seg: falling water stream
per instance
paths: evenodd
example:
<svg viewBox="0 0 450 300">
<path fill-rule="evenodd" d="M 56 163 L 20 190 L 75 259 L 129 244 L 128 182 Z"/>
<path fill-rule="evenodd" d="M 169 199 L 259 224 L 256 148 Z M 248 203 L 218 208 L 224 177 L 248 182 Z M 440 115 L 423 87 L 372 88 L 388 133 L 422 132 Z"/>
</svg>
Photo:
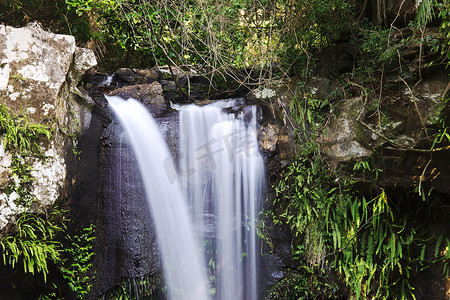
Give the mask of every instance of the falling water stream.
<svg viewBox="0 0 450 300">
<path fill-rule="evenodd" d="M 126 132 L 135 154 L 141 174 L 145 190 L 156 228 L 164 269 L 164 275 L 167 283 L 169 299 L 188 299 L 197 300 L 209 299 L 206 276 L 198 240 L 194 234 L 188 213 L 187 204 L 182 195 L 177 181 L 170 181 L 166 173 L 167 163 L 172 164 L 171 155 L 156 123 L 143 105 L 134 99 L 130 99 L 126 101 L 119 97 L 107 97 L 108 101 Z"/>
<path fill-rule="evenodd" d="M 259 149 L 256 132 L 256 107 L 246 107 L 248 111 L 238 111 L 234 113 L 226 113 L 223 108 L 241 105 L 241 99 L 218 102 L 201 107 L 194 105 L 180 107 L 180 132 L 179 155 L 182 187 L 190 205 L 195 226 L 206 241 L 212 241 L 213 246 L 208 258 L 213 264 L 215 271 L 217 299 L 224 300 L 247 299 L 257 299 L 257 272 L 258 254 L 256 240 L 255 222 L 264 179 L 264 164 Z"/>
<path fill-rule="evenodd" d="M 156 226 L 170 299 L 209 299 L 210 295 L 219 300 L 258 299 L 257 277 L 258 257 L 255 224 L 264 183 L 264 162 L 259 150 L 256 131 L 257 127 L 256 108 L 251 106 L 237 109 L 242 103 L 242 99 L 219 102 L 204 106 L 188 105 L 176 107 L 180 112 L 177 168 L 173 167 L 169 152 L 156 124 L 143 105 L 132 99 L 126 101 L 117 97 L 108 97 L 108 101 L 127 133 L 134 150 L 142 175 L 147 196 Z M 178 170 L 174 177 L 173 169 Z M 208 271 L 209 280 L 205 278 Z"/>
</svg>

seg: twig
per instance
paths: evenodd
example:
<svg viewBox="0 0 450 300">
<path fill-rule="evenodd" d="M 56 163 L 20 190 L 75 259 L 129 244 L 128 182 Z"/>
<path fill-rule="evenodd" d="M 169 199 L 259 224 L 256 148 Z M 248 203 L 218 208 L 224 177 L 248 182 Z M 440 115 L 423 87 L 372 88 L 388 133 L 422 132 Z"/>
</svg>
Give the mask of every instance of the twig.
<svg viewBox="0 0 450 300">
<path fill-rule="evenodd" d="M 431 142 L 425 124 L 421 115 L 415 98 L 413 92 L 407 83 L 399 76 L 400 80 L 405 83 L 405 84 L 410 92 L 414 103 L 415 108 L 423 129 L 425 133 L 427 140 L 431 150 L 433 149 L 432 148 Z M 422 181 L 423 181 L 425 177 L 425 173 L 427 169 L 427 168 L 431 162 L 433 157 L 432 153 L 434 152 L 432 151 L 431 151 L 429 159 L 423 170 L 423 171 L 420 177 L 419 184 L 419 190 L 418 192 L 420 197 L 422 195 L 421 188 Z"/>
<path fill-rule="evenodd" d="M 444 98 L 448 91 L 449 91 L 450 87 L 450 81 L 449 81 L 441 97 Z"/>
<path fill-rule="evenodd" d="M 438 148 L 430 149 L 426 149 L 408 148 L 398 148 L 386 147 L 384 148 L 390 150 L 407 151 L 417 152 L 426 153 L 435 152 L 446 151 L 450 150 L 450 146 L 447 146 Z"/>
<path fill-rule="evenodd" d="M 420 113 L 415 96 L 414 96 L 413 92 L 410 87 L 402 77 L 398 76 L 399 79 L 405 84 L 411 95 L 415 108 L 417 114 L 419 118 L 421 124 L 426 136 L 428 142 L 431 149 L 431 142 L 423 119 L 421 114 Z"/>
<path fill-rule="evenodd" d="M 419 50 L 419 69 L 418 67 L 419 75 L 419 83 L 422 79 L 422 72 L 421 72 L 423 57 L 423 42 L 425 30 L 425 28 L 420 28 L 421 34 L 421 40 Z"/>
<path fill-rule="evenodd" d="M 361 118 L 365 111 L 365 108 L 367 103 L 368 95 L 366 89 L 362 86 L 356 83 L 350 81 L 346 81 L 350 84 L 355 86 L 359 88 L 363 91 L 364 97 L 363 105 L 362 108 L 358 114 L 356 121 L 359 122 Z"/>
<path fill-rule="evenodd" d="M 427 168 L 431 162 L 432 160 L 432 153 L 430 153 L 430 158 L 424 168 L 419 180 L 418 192 L 419 196 L 422 196 L 422 190 L 421 186 L 422 182 L 423 181 L 425 177 L 425 173 L 427 169 Z"/>
</svg>

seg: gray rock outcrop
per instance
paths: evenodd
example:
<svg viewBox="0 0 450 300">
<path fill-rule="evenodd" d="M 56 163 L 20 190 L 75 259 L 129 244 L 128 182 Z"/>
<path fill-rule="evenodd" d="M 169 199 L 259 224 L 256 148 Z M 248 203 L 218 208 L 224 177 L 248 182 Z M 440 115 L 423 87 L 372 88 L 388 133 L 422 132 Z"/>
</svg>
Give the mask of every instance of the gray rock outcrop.
<svg viewBox="0 0 450 300">
<path fill-rule="evenodd" d="M 23 28 L 15 28 L 8 26 L 0 25 L 0 101 L 8 108 L 12 115 L 19 115 L 30 124 L 41 124 L 53 129 L 53 136 L 48 142 L 40 145 L 42 155 L 30 153 L 23 157 L 17 153 L 11 153 L 5 146 L 5 135 L 1 136 L 2 144 L 0 148 L 0 172 L 1 176 L 0 199 L 0 229 L 4 228 L 8 223 L 14 221 L 16 215 L 24 209 L 32 211 L 39 211 L 52 204 L 62 196 L 62 189 L 66 183 L 67 157 L 67 149 L 76 148 L 78 134 L 89 127 L 91 116 L 91 106 L 81 97 L 77 85 L 85 72 L 96 64 L 96 59 L 92 51 L 77 47 L 73 36 L 56 34 L 43 30 L 38 23 L 33 23 Z M 18 175 L 11 171 L 11 161 L 12 157 L 31 167 L 31 175 L 34 179 L 31 188 L 33 201 L 31 206 L 20 206 L 20 195 L 15 192 L 9 192 L 8 186 L 14 185 L 18 189 L 24 180 Z"/>
</svg>

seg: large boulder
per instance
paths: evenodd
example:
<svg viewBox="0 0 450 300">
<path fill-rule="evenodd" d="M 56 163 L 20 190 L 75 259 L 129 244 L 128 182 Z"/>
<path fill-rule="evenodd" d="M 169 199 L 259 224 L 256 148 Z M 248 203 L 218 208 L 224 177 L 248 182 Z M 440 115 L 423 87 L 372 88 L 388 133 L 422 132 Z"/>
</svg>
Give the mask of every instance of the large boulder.
<svg viewBox="0 0 450 300">
<path fill-rule="evenodd" d="M 1 137 L 2 143 L 0 151 L 0 229 L 4 228 L 8 223 L 14 221 L 16 215 L 24 209 L 39 211 L 52 204 L 62 196 L 62 188 L 66 185 L 67 156 L 68 150 L 75 152 L 79 134 L 88 128 L 90 123 L 92 105 L 82 98 L 77 86 L 85 71 L 96 65 L 96 60 L 92 51 L 77 47 L 73 36 L 56 34 L 43 30 L 38 23 L 33 23 L 24 28 L 16 28 L 0 25 L 0 102 L 8 107 L 12 115 L 19 115 L 30 124 L 41 124 L 53 129 L 53 135 L 49 141 L 40 145 L 40 153 L 16 153 L 4 148 L 4 136 Z M 7 186 L 15 185 L 16 189 L 26 181 L 17 174 L 11 171 L 11 158 L 20 159 L 21 163 L 31 166 L 30 175 L 34 178 L 31 189 L 32 205 L 21 208 L 19 195 Z"/>
<path fill-rule="evenodd" d="M 364 144 L 361 140 L 364 134 L 361 126 L 356 120 L 363 105 L 363 97 L 356 97 L 343 102 L 338 110 L 339 112 L 326 128 L 318 140 L 321 146 L 321 151 L 330 159 L 337 162 L 346 161 L 353 159 L 359 159 L 368 157 L 372 152 L 362 145 Z"/>
<path fill-rule="evenodd" d="M 399 86 L 397 90 L 384 91 L 384 97 L 380 100 L 367 98 L 363 95 L 340 101 L 334 106 L 330 121 L 318 139 L 322 152 L 332 164 L 353 161 L 363 160 L 373 156 L 376 168 L 384 170 L 377 179 L 385 185 L 413 186 L 419 183 L 443 193 L 450 193 L 450 189 L 447 183 L 450 175 L 450 168 L 445 137 L 438 137 L 447 129 L 445 121 L 450 113 L 449 103 L 443 100 L 443 94 L 449 82 L 450 78 L 446 72 L 435 70 L 422 75 L 422 80 L 415 85 L 409 85 L 404 81 L 397 79 L 392 79 L 384 85 Z M 441 140 L 445 143 L 439 144 Z"/>
</svg>

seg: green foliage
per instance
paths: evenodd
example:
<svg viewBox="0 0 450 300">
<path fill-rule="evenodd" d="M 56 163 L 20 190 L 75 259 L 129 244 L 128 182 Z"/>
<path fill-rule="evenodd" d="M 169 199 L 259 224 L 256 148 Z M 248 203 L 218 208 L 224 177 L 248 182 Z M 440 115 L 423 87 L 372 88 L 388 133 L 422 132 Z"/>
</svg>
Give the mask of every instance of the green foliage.
<svg viewBox="0 0 450 300">
<path fill-rule="evenodd" d="M 436 3 L 436 1 L 430 0 L 422 0 L 418 9 L 415 22 L 420 26 L 423 27 L 432 20 L 434 14 L 433 9 L 433 7 Z"/>
<path fill-rule="evenodd" d="M 181 3 L 173 0 L 165 1 L 121 0 L 117 1 L 97 0 L 66 0 L 68 9 L 89 22 L 89 28 L 84 30 L 91 38 L 114 44 L 124 50 L 128 58 L 133 51 L 147 58 L 146 64 L 165 64 L 182 66 L 194 64 L 211 67 L 214 72 L 221 73 L 234 67 L 258 66 L 271 68 L 275 62 L 287 70 L 291 69 L 300 70 L 302 63 L 312 50 L 329 45 L 340 38 L 348 28 L 349 21 L 352 17 L 351 8 L 347 1 L 340 0 L 291 1 L 287 0 L 267 1 L 185 1 Z"/>
<path fill-rule="evenodd" d="M 435 19 L 436 15 L 435 11 L 437 11 L 437 16 L 439 17 L 440 23 L 439 29 L 442 34 L 442 40 L 439 41 L 439 43 L 432 45 L 434 49 L 439 49 L 444 58 L 445 63 L 446 61 L 447 67 L 450 63 L 450 1 L 446 0 L 441 1 L 431 0 L 426 0 L 421 3 L 419 8 L 416 20 L 417 25 L 424 27 L 431 21 Z"/>
<path fill-rule="evenodd" d="M 143 298 L 151 300 L 152 299 L 158 299 L 162 298 L 157 294 L 160 293 L 164 294 L 166 291 L 165 287 L 160 276 L 145 276 L 138 278 L 131 278 L 123 280 L 115 289 L 107 294 L 103 295 L 101 299 L 122 300 L 132 300 L 143 299 Z"/>
<path fill-rule="evenodd" d="M 442 20 L 440 26 L 440 30 L 443 34 L 444 38 L 444 42 L 442 45 L 441 50 L 443 54 L 445 54 L 446 58 L 450 60 L 450 1 L 446 0 L 441 3 L 436 4 L 439 10 L 439 16 Z"/>
<path fill-rule="evenodd" d="M 47 140 L 51 138 L 52 134 L 52 130 L 45 125 L 32 123 L 29 122 L 26 115 L 15 115 L 11 114 L 8 107 L 3 102 L 0 106 L 0 130 L 5 136 L 4 146 L 6 150 L 13 151 L 22 155 L 26 155 L 30 153 L 40 153 L 39 143 L 43 140 Z"/>
<path fill-rule="evenodd" d="M 444 144 L 450 144 L 450 131 L 449 127 L 445 124 L 446 119 L 444 118 L 445 119 L 440 119 L 439 122 L 441 124 L 441 128 L 438 128 L 434 134 L 433 135 L 433 141 L 431 146 L 431 150 L 434 150 L 436 146 L 441 146 Z"/>
<path fill-rule="evenodd" d="M 376 180 L 379 178 L 379 174 L 384 171 L 382 169 L 376 168 L 371 167 L 372 156 L 366 159 L 367 160 L 356 161 L 353 166 L 353 171 L 358 172 L 358 171 L 362 172 L 363 176 L 371 180 Z"/>
<path fill-rule="evenodd" d="M 233 48 L 242 51 L 246 44 L 238 44 L 246 34 L 235 22 L 228 21 L 239 18 L 239 9 L 244 5 L 238 2 L 209 4 L 202 2 L 185 2 L 181 5 L 176 1 L 156 1 L 152 2 L 137 0 L 105 1 L 99 0 L 66 0 L 69 9 L 73 9 L 80 15 L 86 15 L 91 12 L 98 15 L 98 19 L 94 20 L 101 29 L 97 38 L 111 41 L 121 48 L 126 51 L 137 51 L 142 55 L 151 58 L 153 64 L 165 64 L 176 65 L 197 63 L 202 64 L 218 58 L 218 54 L 224 55 L 223 49 L 232 52 Z M 229 55 L 221 56 L 220 59 L 235 59 L 234 52 Z"/>
<path fill-rule="evenodd" d="M 443 271 L 445 277 L 448 278 L 450 277 L 450 241 L 447 237 L 445 240 L 445 247 L 443 250 L 443 254 L 439 253 L 439 249 L 437 246 L 435 252 L 435 257 L 439 257 L 439 255 L 441 255 L 440 260 L 442 260 L 444 262 L 444 266 Z"/>
<path fill-rule="evenodd" d="M 399 51 L 407 41 L 394 38 L 392 29 L 386 29 L 366 24 L 362 24 L 362 26 L 358 32 L 356 37 L 353 41 L 353 43 L 357 44 L 360 50 L 354 73 L 356 80 L 364 84 L 369 85 L 377 82 L 382 84 L 383 78 L 378 74 L 388 67 L 389 65 L 392 70 L 392 65 L 398 66 L 396 63 L 401 61 L 401 57 Z M 401 67 L 391 72 L 391 74 L 398 73 L 403 69 Z"/>
<path fill-rule="evenodd" d="M 89 276 L 89 271 L 91 271 L 92 265 L 92 259 L 95 254 L 93 251 L 93 244 L 95 227 L 91 224 L 90 226 L 83 229 L 80 235 L 76 235 L 72 237 L 67 236 L 67 240 L 71 244 L 63 249 L 64 254 L 68 257 L 60 270 L 69 287 L 76 295 L 77 299 L 85 299 L 91 289 L 93 276 Z"/>
<path fill-rule="evenodd" d="M 61 33 L 66 33 L 68 22 L 71 18 L 70 14 L 68 14 L 63 0 L 48 0 L 44 1 L 30 0 L 2 0 L 0 3 L 0 22 L 14 27 L 25 26 L 27 23 L 38 20 L 45 28 L 49 28 L 51 31 Z"/>
<path fill-rule="evenodd" d="M 275 211 L 282 209 L 282 213 L 273 214 L 274 224 L 285 224 L 289 226 L 294 235 L 294 249 L 302 249 L 294 252 L 294 256 L 304 260 L 311 266 L 321 269 L 326 266 L 337 272 L 357 299 L 375 298 L 380 299 L 396 298 L 403 299 L 414 298 L 414 289 L 411 280 L 421 269 L 425 269 L 431 262 L 426 260 L 426 249 L 427 241 L 423 232 L 419 232 L 408 225 L 407 218 L 398 216 L 390 207 L 386 193 L 382 189 L 379 195 L 370 201 L 353 195 L 349 181 L 342 178 L 333 180 L 316 154 L 310 152 L 309 156 L 298 157 L 286 170 L 281 178 L 273 187 L 275 191 Z M 304 284 L 299 284 L 298 289 L 304 289 Z M 436 249 L 441 249 L 440 245 L 436 245 Z M 447 259 L 440 255 L 440 259 Z"/>
<path fill-rule="evenodd" d="M 77 14 L 81 16 L 83 13 L 88 12 L 97 7 L 106 7 L 114 9 L 116 5 L 115 1 L 107 1 L 101 0 L 97 1 L 89 0 L 66 0 L 66 2 L 69 8 L 74 8 Z"/>
<path fill-rule="evenodd" d="M 275 225 L 287 225 L 291 230 L 293 237 L 293 251 L 294 259 L 299 262 L 299 268 L 290 273 L 272 289 L 270 299 L 293 299 L 328 298 L 337 291 L 335 284 L 321 281 L 323 275 L 321 270 L 332 270 L 357 299 L 406 299 L 415 298 L 414 277 L 434 263 L 440 261 L 445 262 L 445 272 L 448 272 L 448 252 L 442 237 L 438 239 L 432 236 L 415 221 L 416 217 L 404 213 L 398 209 L 393 209 L 384 189 L 376 189 L 379 195 L 369 200 L 357 192 L 354 178 L 337 169 L 332 172 L 322 159 L 315 138 L 317 132 L 325 121 L 324 112 L 331 109 L 331 102 L 321 101 L 297 93 L 290 105 L 292 114 L 301 126 L 303 136 L 299 154 L 272 186 L 274 192 L 273 209 L 269 214 Z M 361 172 L 368 178 L 376 180 L 381 170 L 374 168 L 369 160 L 354 162 L 353 171 Z M 447 137 L 445 124 L 436 134 L 436 144 Z M 434 260 L 430 260 L 431 245 L 435 242 Z M 321 292 L 312 292 L 316 287 L 321 287 Z M 282 294 L 283 287 L 289 292 Z M 312 267 L 312 272 L 304 272 Z"/>
<path fill-rule="evenodd" d="M 52 0 L 40 3 L 32 0 L 14 0 L 5 5 L 5 11 L 11 10 L 3 16 L 7 23 L 18 26 L 25 20 L 35 19 L 58 32 L 63 32 L 75 35 L 79 43 L 88 43 L 97 53 L 99 57 L 106 55 L 109 60 L 122 60 L 129 64 L 143 66 L 164 65 L 168 64 L 182 66 L 196 64 L 212 68 L 212 74 L 229 72 L 234 67 L 247 67 L 257 66 L 269 69 L 276 65 L 283 70 L 276 75 L 284 76 L 288 70 L 300 75 L 310 63 L 309 58 L 312 51 L 328 46 L 345 37 L 353 18 L 352 6 L 346 0 L 335 0 L 293 1 L 289 0 L 263 1 L 238 1 L 234 0 L 216 1 L 192 1 L 158 0 L 154 1 L 134 0 Z"/>
<path fill-rule="evenodd" d="M 205 259 L 208 261 L 207 271 L 209 278 L 209 291 L 210 295 L 214 295 L 216 294 L 216 290 L 215 286 L 216 282 L 216 271 L 217 273 L 215 257 L 216 251 L 216 246 L 214 240 L 210 239 L 205 239 L 203 246 L 204 248 Z"/>
<path fill-rule="evenodd" d="M 292 98 L 289 106 L 290 108 L 290 113 L 301 126 L 301 131 L 306 132 L 308 128 L 314 131 L 325 125 L 327 118 L 327 112 L 329 112 L 331 108 L 331 104 L 329 99 L 318 99 L 314 97 L 313 98 L 310 94 L 306 94 L 301 91 L 301 85 L 299 85 L 296 90 L 295 94 Z"/>
<path fill-rule="evenodd" d="M 55 208 L 48 217 L 36 214 L 24 213 L 18 218 L 12 231 L 8 233 L 0 239 L 0 245 L 2 249 L 3 260 L 3 264 L 9 265 L 13 268 L 19 263 L 23 265 L 24 272 L 33 274 L 38 273 L 42 273 L 45 281 L 48 273 L 48 262 L 56 263 L 60 262 L 60 248 L 61 244 L 55 240 L 55 236 L 58 232 L 62 231 L 64 227 L 60 223 L 61 216 L 62 212 Z"/>
<path fill-rule="evenodd" d="M 372 28 L 374 29 L 363 30 L 362 35 L 360 48 L 363 54 L 363 58 L 367 64 L 368 61 L 374 61 L 374 65 L 380 65 L 385 62 L 388 62 L 397 55 L 397 51 L 399 47 L 399 44 L 389 43 L 390 35 L 390 29 Z"/>
<path fill-rule="evenodd" d="M 56 292 L 51 292 L 53 293 L 45 294 L 41 294 L 38 298 L 38 300 L 63 300 L 63 298 L 59 297 L 57 297 Z M 54 288 L 58 288 L 57 287 L 54 283 Z"/>
<path fill-rule="evenodd" d="M 7 3 L 7 5 L 8 7 L 14 10 L 20 10 L 22 9 L 22 5 L 23 5 L 21 1 L 17 0 L 12 0 Z"/>
<path fill-rule="evenodd" d="M 264 299 L 268 300 L 271 299 L 295 300 L 318 299 L 333 299 L 337 298 L 334 292 L 337 287 L 327 282 L 325 274 L 317 274 L 313 268 L 307 266 L 303 266 L 296 270 L 287 270 L 285 276 L 273 286 L 268 294 Z"/>
<path fill-rule="evenodd" d="M 48 300 L 65 299 L 63 292 L 68 290 L 72 291 L 71 298 L 82 299 L 87 299 L 92 285 L 92 280 L 94 277 L 92 273 L 92 259 L 94 255 L 93 249 L 94 231 L 94 225 L 91 224 L 90 226 L 83 228 L 79 234 L 72 237 L 67 235 L 63 243 L 56 242 L 58 247 L 58 260 L 54 261 L 55 265 L 59 270 L 61 276 L 59 281 L 52 282 L 52 284 L 47 286 L 47 291 L 39 296 L 38 300 Z"/>
<path fill-rule="evenodd" d="M 81 36 L 85 42 L 91 39 L 103 42 L 118 42 L 120 47 L 124 47 L 126 41 L 124 39 L 124 34 L 130 35 L 130 33 L 126 31 L 131 29 L 127 26 L 125 18 L 121 18 L 116 11 L 119 7 L 119 1 L 87 0 L 66 0 L 67 8 L 69 12 L 74 12 L 78 17 L 75 22 L 73 22 L 72 32 L 77 36 Z M 101 27 L 104 30 L 100 30 Z"/>
<path fill-rule="evenodd" d="M 7 190 L 8 194 L 14 191 L 20 196 L 17 202 L 24 205 L 28 205 L 32 203 L 34 199 L 31 189 L 34 179 L 31 174 L 32 168 L 24 158 L 33 156 L 42 159 L 41 144 L 48 141 L 52 136 L 53 130 L 47 126 L 40 124 L 30 123 L 26 115 L 16 115 L 11 113 L 8 107 L 4 104 L 0 104 L 0 132 L 4 137 L 4 149 L 11 152 L 12 156 L 12 164 L 11 169 L 14 177 L 17 182 L 12 182 Z"/>
<path fill-rule="evenodd" d="M 406 255 L 406 261 L 403 260 L 403 251 L 410 255 L 410 246 L 415 239 L 415 231 L 406 232 L 406 223 L 399 225 L 395 224 L 394 215 L 388 203 L 385 192 L 381 191 L 380 195 L 370 201 L 356 199 L 344 204 L 342 215 L 336 215 L 339 219 L 333 223 L 335 228 L 332 232 L 333 246 L 336 255 L 333 265 L 345 279 L 357 298 L 373 297 L 386 299 L 390 297 L 406 299 L 413 294 L 414 289 L 409 282 L 411 266 L 409 264 L 412 256 Z M 395 285 L 401 286 L 400 291 L 396 291 Z"/>
<path fill-rule="evenodd" d="M 281 8 L 277 15 L 279 16 L 276 20 L 277 28 L 280 34 L 279 40 L 280 40 L 279 50 L 277 54 L 284 69 L 290 70 L 294 75 L 306 76 L 309 69 L 310 57 L 313 52 L 332 45 L 336 42 L 345 38 L 353 24 L 354 17 L 351 4 L 347 1 L 341 0 L 317 0 L 313 1 L 280 1 L 279 7 Z"/>
<path fill-rule="evenodd" d="M 70 237 L 70 246 L 62 249 L 62 244 L 56 240 L 56 234 L 64 230 L 66 226 L 61 222 L 63 212 L 55 208 L 46 216 L 24 212 L 20 215 L 13 227 L 0 241 L 3 257 L 3 263 L 14 268 L 18 263 L 22 264 L 25 273 L 42 273 L 46 282 L 49 263 L 61 266 L 61 273 L 71 290 L 75 292 L 79 299 L 83 299 L 88 293 L 90 289 L 90 278 L 87 273 L 92 266 L 91 261 L 93 254 L 92 245 L 94 226 L 83 229 L 82 235 Z M 28 157 L 35 157 L 39 159 L 44 159 L 41 148 L 52 136 L 52 130 L 47 126 L 40 124 L 34 124 L 29 122 L 26 115 L 13 115 L 4 104 L 0 104 L 0 132 L 4 137 L 4 146 L 12 155 L 12 163 L 11 168 L 15 181 L 10 184 L 6 190 L 7 193 L 16 192 L 19 196 L 17 203 L 25 205 L 32 205 L 34 198 L 31 190 L 34 179 L 31 174 L 32 168 L 27 162 Z M 42 295 L 42 299 L 55 298 L 57 293 Z M 66 260 L 62 261 L 61 252 L 65 254 Z"/>
</svg>

